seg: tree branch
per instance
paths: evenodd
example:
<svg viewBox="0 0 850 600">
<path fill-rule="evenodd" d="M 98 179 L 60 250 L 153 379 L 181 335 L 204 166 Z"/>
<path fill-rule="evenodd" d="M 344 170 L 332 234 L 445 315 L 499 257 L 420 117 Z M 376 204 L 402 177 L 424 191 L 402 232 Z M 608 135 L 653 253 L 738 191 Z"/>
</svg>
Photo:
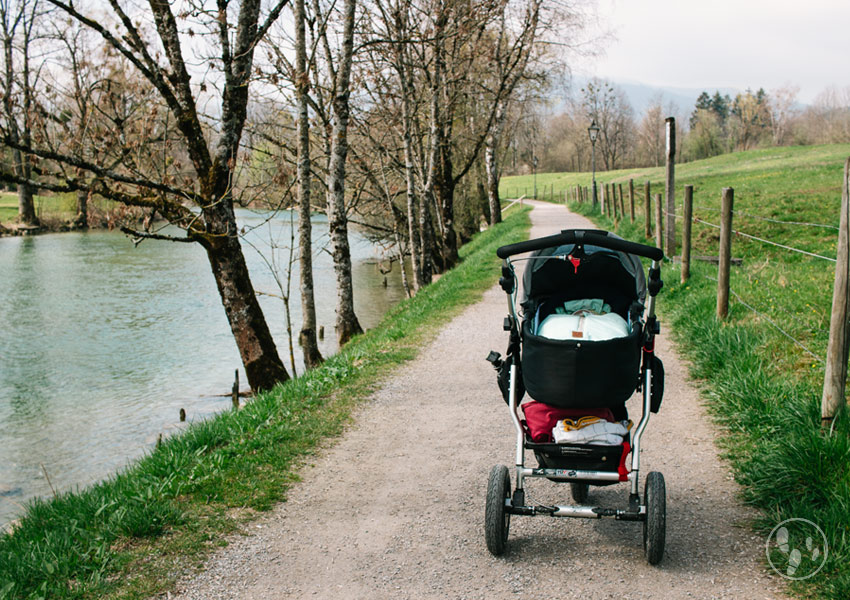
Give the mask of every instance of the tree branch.
<svg viewBox="0 0 850 600">
<path fill-rule="evenodd" d="M 160 240 L 181 243 L 198 243 L 197 238 L 189 237 L 181 238 L 165 235 L 138 231 L 125 226 L 120 226 L 120 231 L 132 237 L 134 245 L 138 246 L 141 241 L 145 239 Z"/>
</svg>

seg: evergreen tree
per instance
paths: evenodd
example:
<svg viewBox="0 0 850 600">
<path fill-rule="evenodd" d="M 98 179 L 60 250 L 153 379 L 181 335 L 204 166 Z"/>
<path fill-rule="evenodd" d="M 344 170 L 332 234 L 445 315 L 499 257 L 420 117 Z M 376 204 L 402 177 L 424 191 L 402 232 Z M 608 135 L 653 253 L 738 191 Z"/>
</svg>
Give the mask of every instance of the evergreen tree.
<svg viewBox="0 0 850 600">
<path fill-rule="evenodd" d="M 699 110 L 712 110 L 712 99 L 706 91 L 703 91 L 698 98 L 695 105 L 695 109 L 692 114 L 689 120 L 689 125 L 690 129 L 693 129 L 698 121 L 699 117 Z"/>
<path fill-rule="evenodd" d="M 709 107 L 722 122 L 725 122 L 729 115 L 729 109 L 731 102 L 731 98 L 727 95 L 722 97 L 719 91 L 716 91 L 714 96 L 712 98 Z"/>
</svg>

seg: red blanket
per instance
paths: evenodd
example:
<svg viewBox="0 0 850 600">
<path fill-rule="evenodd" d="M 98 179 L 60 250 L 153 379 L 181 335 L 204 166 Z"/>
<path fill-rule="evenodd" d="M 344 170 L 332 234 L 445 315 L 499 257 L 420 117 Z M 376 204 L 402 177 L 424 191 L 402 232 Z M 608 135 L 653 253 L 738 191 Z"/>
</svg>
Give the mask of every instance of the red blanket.
<svg viewBox="0 0 850 600">
<path fill-rule="evenodd" d="M 525 418 L 524 425 L 533 442 L 538 443 L 548 443 L 553 441 L 552 430 L 561 419 L 574 419 L 586 416 L 595 416 L 613 422 L 615 421 L 612 411 L 607 408 L 586 409 L 582 408 L 559 408 L 533 400 L 521 405 Z"/>
</svg>

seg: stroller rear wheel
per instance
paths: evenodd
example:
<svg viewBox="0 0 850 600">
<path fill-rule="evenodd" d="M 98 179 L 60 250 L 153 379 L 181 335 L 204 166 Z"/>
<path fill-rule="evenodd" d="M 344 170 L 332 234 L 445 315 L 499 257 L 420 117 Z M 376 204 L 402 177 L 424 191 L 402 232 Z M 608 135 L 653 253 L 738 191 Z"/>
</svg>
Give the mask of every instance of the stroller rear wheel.
<svg viewBox="0 0 850 600">
<path fill-rule="evenodd" d="M 645 484 L 646 517 L 643 527 L 643 537 L 645 554 L 648 562 L 654 565 L 659 563 L 663 556 L 666 533 L 666 491 L 663 475 L 659 472 L 649 472 Z"/>
<path fill-rule="evenodd" d="M 503 554 L 506 548 L 510 522 L 510 514 L 506 509 L 506 500 L 510 498 L 511 486 L 510 477 L 507 467 L 500 465 L 496 465 L 491 470 L 488 482 L 485 516 L 485 537 L 487 547 L 491 554 L 497 556 Z"/>
<path fill-rule="evenodd" d="M 571 491 L 571 495 L 574 501 L 578 504 L 584 504 L 587 502 L 589 490 L 589 484 L 585 483 L 577 482 L 571 482 L 570 485 Z"/>
</svg>

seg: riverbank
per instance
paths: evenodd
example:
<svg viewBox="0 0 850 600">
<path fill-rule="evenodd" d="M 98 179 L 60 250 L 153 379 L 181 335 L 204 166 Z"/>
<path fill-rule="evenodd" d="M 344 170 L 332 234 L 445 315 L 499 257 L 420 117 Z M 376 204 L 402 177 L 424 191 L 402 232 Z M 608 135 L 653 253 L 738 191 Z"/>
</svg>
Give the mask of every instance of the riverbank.
<svg viewBox="0 0 850 600">
<path fill-rule="evenodd" d="M 133 220 L 141 223 L 144 216 L 142 210 L 125 207 L 112 201 L 96 196 L 88 202 L 87 215 L 87 227 L 82 227 L 76 222 L 77 214 L 76 194 L 72 193 L 37 195 L 33 198 L 36 214 L 39 220 L 39 225 L 29 225 L 18 222 L 18 195 L 13 192 L 0 192 L 0 237 L 9 236 L 25 236 L 86 230 L 113 229 L 119 225 L 119 220 Z"/>
<path fill-rule="evenodd" d="M 319 447 L 343 431 L 354 406 L 394 369 L 413 358 L 447 318 L 479 299 L 499 268 L 494 248 L 524 238 L 529 222 L 524 212 L 479 235 L 461 249 L 463 263 L 412 299 L 394 307 L 378 327 L 357 338 L 319 368 L 255 399 L 238 412 L 229 411 L 207 421 L 194 424 L 183 434 L 169 439 L 148 456 L 120 474 L 78 493 L 62 494 L 50 501 L 36 501 L 10 534 L 0 539 L 0 598 L 67 598 L 144 597 L 169 588 L 176 577 L 216 547 L 226 534 L 240 528 L 285 497 L 287 487 L 296 477 L 294 469 Z"/>
<path fill-rule="evenodd" d="M 152 450 L 159 436 L 167 437 L 184 426 L 178 415 L 184 411 L 188 422 L 203 420 L 232 406 L 228 394 L 232 388 L 236 368 L 245 391 L 245 373 L 202 246 L 151 241 L 136 245 L 119 231 L 91 230 L 87 231 L 0 239 L 0 321 L 3 325 L 0 348 L 0 529 L 21 514 L 20 505 L 32 498 L 94 484 Z M 278 296 L 287 291 L 285 272 L 280 285 L 265 260 L 287 266 L 290 249 L 270 247 L 270 240 L 290 241 L 292 215 L 237 211 L 238 224 L 244 228 L 245 257 L 266 321 L 291 374 L 304 372 L 297 340 L 293 340 L 294 362 L 290 360 L 286 305 Z M 378 264 L 386 251 L 352 228 L 350 242 L 356 314 L 365 330 L 376 327 L 389 309 L 406 297 L 397 263 L 387 274 L 386 264 Z M 317 251 L 313 262 L 317 325 L 330 332 L 318 341 L 323 357 L 339 350 L 332 330 L 335 314 L 335 279 L 331 255 Z M 321 248 L 328 240 L 328 221 L 322 214 L 312 218 L 314 248 Z M 293 324 L 301 323 L 300 302 L 292 302 L 288 313 Z M 290 293 L 297 295 L 298 263 L 293 264 Z"/>
</svg>

